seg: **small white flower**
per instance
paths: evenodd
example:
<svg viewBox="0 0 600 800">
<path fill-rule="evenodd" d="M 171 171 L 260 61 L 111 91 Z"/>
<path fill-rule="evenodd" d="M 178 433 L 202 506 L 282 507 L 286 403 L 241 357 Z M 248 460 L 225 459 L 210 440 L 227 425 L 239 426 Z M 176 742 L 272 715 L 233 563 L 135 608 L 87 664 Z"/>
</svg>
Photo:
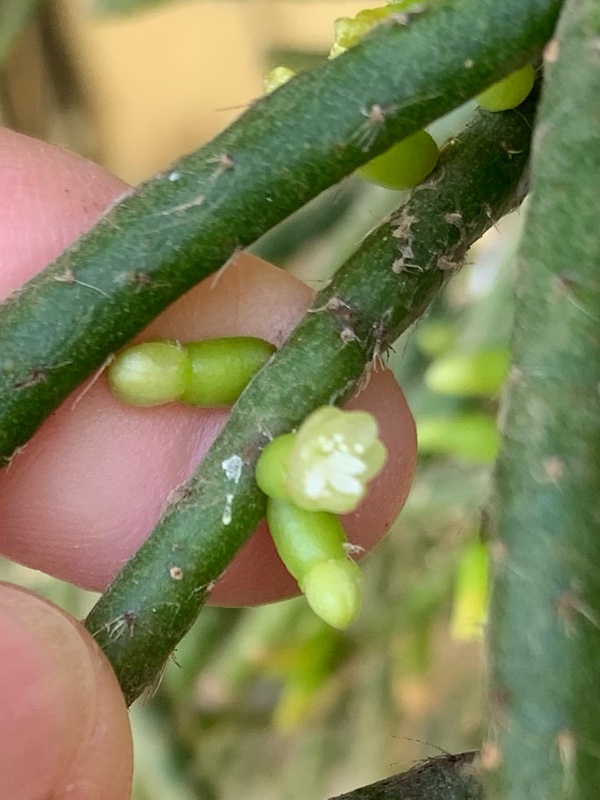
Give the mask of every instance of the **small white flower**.
<svg viewBox="0 0 600 800">
<path fill-rule="evenodd" d="M 307 418 L 298 431 L 288 462 L 287 488 L 291 499 L 300 507 L 309 510 L 318 510 L 341 514 L 348 513 L 356 508 L 366 493 L 366 484 L 382 469 L 387 457 L 387 451 L 378 437 L 377 421 L 370 413 L 362 411 L 343 411 L 334 407 L 324 407 L 317 410 Z"/>
</svg>

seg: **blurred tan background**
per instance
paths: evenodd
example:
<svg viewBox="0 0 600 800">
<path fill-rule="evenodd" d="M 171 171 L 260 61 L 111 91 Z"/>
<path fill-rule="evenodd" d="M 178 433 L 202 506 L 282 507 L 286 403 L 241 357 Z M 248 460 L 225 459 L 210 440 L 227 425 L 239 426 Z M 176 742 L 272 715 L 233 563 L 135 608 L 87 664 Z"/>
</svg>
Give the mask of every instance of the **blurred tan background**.
<svg viewBox="0 0 600 800">
<path fill-rule="evenodd" d="M 124 17 L 100 17 L 93 15 L 90 0 L 60 0 L 57 6 L 62 17 L 79 75 L 84 82 L 102 160 L 109 168 L 128 181 L 137 182 L 182 153 L 191 150 L 210 138 L 234 119 L 253 98 L 262 93 L 261 79 L 269 52 L 276 48 L 328 52 L 333 38 L 333 21 L 336 17 L 355 14 L 365 3 L 337 0 L 322 2 L 271 2 L 264 0 L 205 2 L 183 0 Z"/>
</svg>

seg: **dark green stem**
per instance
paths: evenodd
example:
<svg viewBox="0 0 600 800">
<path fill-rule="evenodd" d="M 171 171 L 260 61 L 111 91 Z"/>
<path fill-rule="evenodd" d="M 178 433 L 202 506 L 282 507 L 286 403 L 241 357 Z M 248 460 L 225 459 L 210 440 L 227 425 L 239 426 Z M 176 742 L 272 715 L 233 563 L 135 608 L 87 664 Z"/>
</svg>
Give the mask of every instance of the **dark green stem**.
<svg viewBox="0 0 600 800">
<path fill-rule="evenodd" d="M 482 753 L 482 763 L 489 768 L 486 797 L 503 800 L 597 800 L 600 796 L 600 455 L 600 238 L 598 228 L 600 185 L 600 9 L 597 0 L 568 0 L 555 40 L 547 50 L 547 82 L 537 130 L 532 168 L 532 196 L 518 258 L 519 271 L 512 367 L 502 449 L 496 472 L 496 534 L 490 547 L 496 576 L 490 625 L 491 692 L 491 738 Z"/>
<path fill-rule="evenodd" d="M 267 98 L 256 100 L 241 118 L 200 151 L 182 159 L 123 198 L 97 226 L 0 307 L 0 463 L 8 461 L 61 401 L 171 302 L 295 210 L 374 155 L 452 109 L 496 79 L 535 57 L 551 34 L 562 0 L 440 0 L 423 12 L 380 27 L 360 45 L 317 70 L 299 76 Z"/>
<path fill-rule="evenodd" d="M 90 614 L 86 624 L 109 657 L 129 703 L 157 676 L 168 656 L 194 620 L 211 587 L 264 515 L 265 500 L 253 481 L 254 463 L 267 438 L 295 428 L 315 407 L 347 398 L 390 344 L 423 313 L 448 275 L 460 265 L 468 248 L 492 223 L 521 200 L 535 101 L 533 97 L 516 112 L 495 115 L 482 112 L 443 150 L 438 168 L 426 183 L 418 186 L 404 206 L 370 236 L 324 291 L 317 295 L 314 304 L 289 339 L 247 387 L 234 408 L 228 422 L 191 480 L 179 491 L 150 538 L 118 576 Z"/>
<path fill-rule="evenodd" d="M 398 774 L 331 799 L 332 800 L 483 800 L 483 793 L 475 760 L 476 752 L 443 755 L 421 762 L 407 772 Z"/>
</svg>

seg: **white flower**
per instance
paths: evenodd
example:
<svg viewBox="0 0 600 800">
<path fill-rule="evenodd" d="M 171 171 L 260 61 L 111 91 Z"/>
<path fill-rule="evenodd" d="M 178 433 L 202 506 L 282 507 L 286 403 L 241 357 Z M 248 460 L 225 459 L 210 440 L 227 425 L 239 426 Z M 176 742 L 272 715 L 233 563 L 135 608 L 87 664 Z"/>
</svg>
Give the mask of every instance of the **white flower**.
<svg viewBox="0 0 600 800">
<path fill-rule="evenodd" d="M 348 513 L 356 508 L 366 493 L 366 484 L 382 469 L 387 457 L 387 450 L 378 438 L 377 422 L 370 413 L 362 411 L 343 411 L 334 407 L 324 407 L 317 410 L 306 419 L 296 434 L 294 445 L 289 454 L 287 479 L 286 483 L 290 498 L 298 506 L 307 510 L 320 510 L 341 514 Z"/>
</svg>

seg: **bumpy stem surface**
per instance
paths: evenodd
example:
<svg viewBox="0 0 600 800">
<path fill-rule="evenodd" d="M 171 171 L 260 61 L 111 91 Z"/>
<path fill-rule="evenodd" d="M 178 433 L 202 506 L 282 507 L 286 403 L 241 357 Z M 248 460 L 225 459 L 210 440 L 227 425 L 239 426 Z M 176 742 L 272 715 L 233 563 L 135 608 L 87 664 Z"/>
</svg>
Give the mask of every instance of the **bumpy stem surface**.
<svg viewBox="0 0 600 800">
<path fill-rule="evenodd" d="M 483 800 L 483 791 L 479 779 L 475 751 L 467 753 L 443 755 L 421 762 L 408 771 L 385 779 L 331 799 L 332 800 Z"/>
<path fill-rule="evenodd" d="M 316 296 L 314 305 L 273 359 L 254 377 L 232 411 L 230 419 L 191 480 L 177 493 L 151 537 L 122 571 L 92 611 L 86 623 L 110 659 L 129 703 L 156 677 L 174 647 L 193 622 L 212 585 L 264 515 L 265 499 L 254 482 L 254 464 L 268 438 L 291 430 L 319 405 L 342 402 L 377 363 L 379 355 L 424 311 L 448 275 L 461 264 L 467 249 L 495 220 L 518 203 L 524 189 L 523 175 L 527 161 L 535 100 L 533 96 L 517 111 L 496 115 L 480 111 L 469 126 L 442 151 L 439 166 L 426 183 L 416 188 L 406 204 L 368 238 L 327 288 Z"/>
<path fill-rule="evenodd" d="M 519 271 L 512 369 L 503 444 L 496 474 L 497 531 L 491 546 L 496 578 L 490 624 L 491 690 L 491 739 L 482 751 L 482 764 L 488 768 L 487 797 L 502 800 L 594 800 L 600 796 L 600 497 L 600 240 L 598 225 L 600 186 L 600 9 L 596 0 L 568 0 L 556 37 L 546 50 L 547 82 L 536 136 L 532 169 L 532 196 L 518 259 Z"/>
<path fill-rule="evenodd" d="M 270 96 L 256 101 L 240 119 L 205 147 L 185 157 L 120 200 L 95 228 L 0 307 L 0 463 L 7 461 L 63 399 L 176 298 L 306 202 L 400 139 L 414 132 L 537 55 L 552 32 L 562 0 L 440 0 L 416 14 L 401 16 L 392 24 L 382 26 L 347 54 L 291 81 Z"/>
</svg>

